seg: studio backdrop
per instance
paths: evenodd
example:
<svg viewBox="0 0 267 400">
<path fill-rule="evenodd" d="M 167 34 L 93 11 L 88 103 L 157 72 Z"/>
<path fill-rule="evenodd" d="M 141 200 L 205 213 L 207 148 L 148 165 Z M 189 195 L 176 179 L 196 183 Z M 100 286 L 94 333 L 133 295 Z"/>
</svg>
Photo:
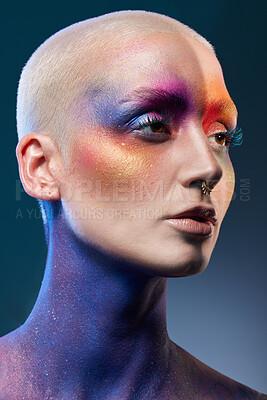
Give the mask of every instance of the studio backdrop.
<svg viewBox="0 0 267 400">
<path fill-rule="evenodd" d="M 169 334 L 172 340 L 199 359 L 220 372 L 258 391 L 267 393 L 266 314 L 266 226 L 266 184 L 266 47 L 265 43 L 266 11 L 266 1 L 253 2 L 242 0 L 193 1 L 179 0 L 174 2 L 150 1 L 116 1 L 108 2 L 68 1 L 43 2 L 8 2 L 2 7 L 1 22 L 2 57 L 1 62 L 1 184 L 2 188 L 1 203 L 2 228 L 1 233 L 0 328 L 1 336 L 15 329 L 25 321 L 35 302 L 42 280 L 46 256 L 46 247 L 41 216 L 36 200 L 25 194 L 19 179 L 15 150 L 17 144 L 15 111 L 16 107 L 16 92 L 21 70 L 32 53 L 44 40 L 59 30 L 73 23 L 109 12 L 127 9 L 141 9 L 162 13 L 179 20 L 193 28 L 212 43 L 223 69 L 227 88 L 239 111 L 238 125 L 244 130 L 244 141 L 241 147 L 231 149 L 231 158 L 236 172 L 236 184 L 234 196 L 222 226 L 218 241 L 207 269 L 199 275 L 193 277 L 168 279 L 167 317 Z"/>
</svg>

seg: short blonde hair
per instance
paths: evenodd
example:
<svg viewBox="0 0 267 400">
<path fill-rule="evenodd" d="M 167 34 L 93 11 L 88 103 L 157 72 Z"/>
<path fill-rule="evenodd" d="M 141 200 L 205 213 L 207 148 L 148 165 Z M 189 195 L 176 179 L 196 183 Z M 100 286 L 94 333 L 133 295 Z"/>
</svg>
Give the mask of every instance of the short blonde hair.
<svg viewBox="0 0 267 400">
<path fill-rule="evenodd" d="M 202 36 L 186 25 L 170 17 L 153 12 L 141 11 L 119 11 L 76 23 L 60 31 L 53 35 L 37 48 L 28 61 L 22 71 L 18 87 L 17 106 L 17 128 L 19 141 L 26 133 L 34 132 L 52 135 L 61 149 L 66 142 L 66 123 L 68 119 L 68 109 L 84 80 L 93 88 L 99 82 L 99 71 L 95 74 L 93 66 L 96 58 L 105 51 L 107 39 L 111 37 L 116 37 L 116 47 L 134 35 L 149 32 L 157 32 L 180 33 L 193 38 L 204 45 L 215 54 L 213 46 Z"/>
</svg>

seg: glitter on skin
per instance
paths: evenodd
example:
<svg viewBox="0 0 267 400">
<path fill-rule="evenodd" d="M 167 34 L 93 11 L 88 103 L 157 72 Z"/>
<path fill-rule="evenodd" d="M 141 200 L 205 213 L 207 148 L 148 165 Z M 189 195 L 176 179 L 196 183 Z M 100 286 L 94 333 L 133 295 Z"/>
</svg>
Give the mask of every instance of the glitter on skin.
<svg viewBox="0 0 267 400">
<path fill-rule="evenodd" d="M 88 210 L 93 210 L 101 204 L 109 211 L 116 206 L 120 211 L 130 207 L 132 211 L 143 208 L 159 211 L 166 198 L 139 200 L 140 188 L 134 188 L 134 199 L 126 202 L 120 198 L 112 203 L 108 196 L 114 199 L 114 185 L 118 184 L 118 173 L 122 174 L 119 181 L 122 194 L 132 195 L 132 182 L 141 180 L 148 185 L 163 179 L 167 195 L 174 192 L 174 198 L 166 202 L 173 213 L 178 207 L 192 205 L 184 194 L 190 192 L 196 201 L 200 201 L 199 189 L 189 187 L 191 182 L 201 178 L 200 173 L 218 178 L 218 171 L 223 170 L 222 180 L 217 184 L 218 190 L 210 197 L 217 207 L 220 223 L 232 196 L 224 190 L 232 169 L 228 155 L 213 152 L 202 130 L 202 114 L 195 111 L 205 110 L 206 97 L 219 92 L 206 89 L 211 76 L 221 82 L 221 73 L 215 59 L 195 41 L 162 33 L 131 41 L 126 46 L 110 52 L 106 71 L 108 79 L 107 86 L 117 88 L 101 105 L 102 115 L 93 127 L 89 124 L 90 106 L 88 100 L 84 107 L 75 110 L 76 120 L 71 128 L 70 169 L 66 181 L 62 181 L 62 200 L 68 220 L 59 214 L 51 226 L 46 270 L 40 294 L 32 314 L 23 326 L 2 340 L 0 346 L 3 374 L 2 394 L 12 389 L 12 400 L 16 400 L 26 393 L 30 399 L 39 400 L 118 400 L 165 400 L 222 399 L 230 391 L 232 400 L 241 400 L 240 390 L 249 392 L 244 386 L 225 377 L 205 365 L 170 340 L 166 328 L 166 276 L 186 276 L 200 271 L 204 266 L 200 260 L 208 260 L 218 236 L 208 239 L 202 243 L 189 242 L 166 227 L 160 218 L 152 221 L 146 218 L 136 221 L 82 218 Z M 178 80 L 178 87 L 183 87 L 183 110 L 174 121 L 182 120 L 172 140 L 154 146 L 130 135 L 121 136 L 122 130 L 114 130 L 114 123 L 122 114 L 114 112 L 119 106 L 119 99 L 125 99 L 139 84 L 173 91 Z M 225 87 L 221 84 L 220 96 L 225 100 L 230 100 Z M 203 60 L 203 70 L 198 63 L 198 58 Z M 104 200 L 99 200 L 100 193 Z"/>
</svg>

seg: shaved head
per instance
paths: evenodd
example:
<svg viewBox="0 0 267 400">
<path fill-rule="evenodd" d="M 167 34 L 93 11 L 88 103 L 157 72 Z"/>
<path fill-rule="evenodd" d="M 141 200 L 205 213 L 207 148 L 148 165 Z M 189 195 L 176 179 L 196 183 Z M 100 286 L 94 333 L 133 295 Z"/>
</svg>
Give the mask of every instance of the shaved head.
<svg viewBox="0 0 267 400">
<path fill-rule="evenodd" d="M 180 22 L 169 17 L 155 13 L 143 11 L 120 11 L 76 23 L 56 33 L 49 38 L 35 51 L 26 64 L 22 72 L 19 84 L 17 103 L 17 126 L 19 139 L 31 132 L 36 132 L 52 136 L 63 152 L 68 140 L 70 114 L 69 110 L 75 100 L 84 89 L 94 92 L 103 86 L 107 77 L 107 67 L 110 61 L 109 56 L 112 50 L 119 50 L 128 42 L 154 32 L 161 32 L 186 35 L 205 45 L 209 50 L 215 54 L 213 47 L 208 41 L 192 29 Z"/>
</svg>

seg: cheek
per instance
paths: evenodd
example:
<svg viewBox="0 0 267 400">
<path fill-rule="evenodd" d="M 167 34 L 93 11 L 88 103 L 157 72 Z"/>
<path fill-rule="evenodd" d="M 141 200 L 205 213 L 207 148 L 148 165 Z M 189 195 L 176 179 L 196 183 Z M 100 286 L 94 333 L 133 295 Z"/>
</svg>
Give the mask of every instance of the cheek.
<svg viewBox="0 0 267 400">
<path fill-rule="evenodd" d="M 220 213 L 221 218 L 223 218 L 228 208 L 233 196 L 235 184 L 235 175 L 233 167 L 229 155 L 225 159 L 220 162 L 220 164 L 223 170 L 223 174 L 221 180 L 217 185 L 214 191 L 213 198 L 217 202 Z"/>
<path fill-rule="evenodd" d="M 235 176 L 234 169 L 231 162 L 229 156 L 228 159 L 226 163 L 224 164 L 223 175 L 223 179 L 224 195 L 226 199 L 226 200 L 228 204 L 231 200 L 234 192 L 235 182 Z"/>
<path fill-rule="evenodd" d="M 73 188 L 78 191 L 84 185 L 90 186 L 92 189 L 90 197 L 94 197 L 94 193 L 98 191 L 100 187 L 103 197 L 110 194 L 118 187 L 123 186 L 124 190 L 128 191 L 132 190 L 134 184 L 137 188 L 141 182 L 151 183 L 157 175 L 155 169 L 157 157 L 154 150 L 136 140 L 106 137 L 99 139 L 100 135 L 90 133 L 90 136 L 79 137 L 76 142 L 72 144 L 72 149 L 70 153 L 70 163 L 71 167 L 68 181 L 72 184 Z"/>
</svg>

